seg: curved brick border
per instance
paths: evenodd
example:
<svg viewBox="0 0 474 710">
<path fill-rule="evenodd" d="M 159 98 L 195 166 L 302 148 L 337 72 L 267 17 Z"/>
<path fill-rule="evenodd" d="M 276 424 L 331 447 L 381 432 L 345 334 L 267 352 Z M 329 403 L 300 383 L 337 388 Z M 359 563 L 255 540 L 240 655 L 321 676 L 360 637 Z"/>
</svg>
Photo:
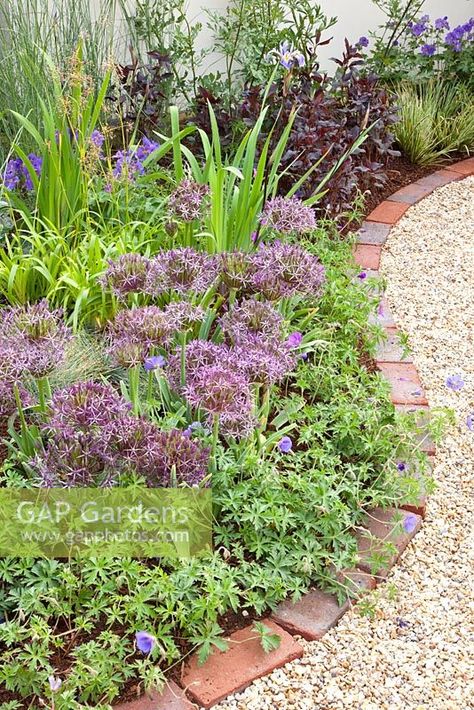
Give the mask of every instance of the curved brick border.
<svg viewBox="0 0 474 710">
<path fill-rule="evenodd" d="M 291 634 L 311 640 L 319 639 L 336 624 L 350 606 L 350 601 L 339 607 L 334 596 L 319 590 L 312 590 L 297 602 L 286 601 L 280 604 L 266 624 L 281 637 L 280 648 L 266 655 L 250 625 L 229 636 L 229 650 L 224 653 L 216 651 L 202 667 L 197 666 L 196 654 L 182 667 L 181 687 L 171 681 L 163 694 L 144 697 L 116 706 L 116 710 L 191 710 L 197 703 L 205 708 L 210 708 L 225 697 L 243 689 L 254 680 L 303 655 L 303 650 Z M 413 537 L 420 530 L 425 511 L 426 502 L 424 497 L 415 504 L 398 509 L 376 509 L 368 512 L 360 532 L 356 533 L 359 549 L 358 569 L 348 571 L 342 576 L 345 583 L 360 591 L 372 589 L 385 578 Z M 392 228 L 410 207 L 438 187 L 474 174 L 474 157 L 449 166 L 400 189 L 372 211 L 359 229 L 354 253 L 356 262 L 371 275 L 378 276 L 382 248 Z M 416 369 L 409 357 L 403 359 L 399 344 L 398 331 L 385 299 L 382 300 L 377 317 L 387 336 L 386 342 L 379 346 L 377 357 L 378 368 L 390 383 L 392 401 L 397 409 L 417 412 L 421 426 L 429 414 L 429 407 Z M 387 538 L 393 543 L 393 554 L 376 576 L 372 576 L 369 561 Z M 400 519 L 416 514 L 414 530 L 410 533 L 400 532 Z M 427 436 L 422 436 L 421 447 L 430 457 L 436 452 L 433 443 Z"/>
</svg>

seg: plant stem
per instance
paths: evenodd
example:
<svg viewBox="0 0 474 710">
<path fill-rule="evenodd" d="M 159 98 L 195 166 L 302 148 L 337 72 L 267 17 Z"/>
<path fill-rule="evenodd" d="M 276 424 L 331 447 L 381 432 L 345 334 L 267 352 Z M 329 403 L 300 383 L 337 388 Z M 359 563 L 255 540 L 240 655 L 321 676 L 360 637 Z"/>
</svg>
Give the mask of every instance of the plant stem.
<svg viewBox="0 0 474 710">
<path fill-rule="evenodd" d="M 219 419 L 218 415 L 214 415 L 213 423 L 212 442 L 212 447 L 211 451 L 212 459 L 212 472 L 217 472 L 217 447 L 219 439 Z"/>
<path fill-rule="evenodd" d="M 37 380 L 38 396 L 40 411 L 43 415 L 46 413 L 47 403 L 51 397 L 51 389 L 48 377 L 42 377 Z"/>
<path fill-rule="evenodd" d="M 132 404 L 132 410 L 135 415 L 139 415 L 139 382 L 140 366 L 136 365 L 128 370 L 129 386 L 129 392 L 130 400 Z"/>
</svg>

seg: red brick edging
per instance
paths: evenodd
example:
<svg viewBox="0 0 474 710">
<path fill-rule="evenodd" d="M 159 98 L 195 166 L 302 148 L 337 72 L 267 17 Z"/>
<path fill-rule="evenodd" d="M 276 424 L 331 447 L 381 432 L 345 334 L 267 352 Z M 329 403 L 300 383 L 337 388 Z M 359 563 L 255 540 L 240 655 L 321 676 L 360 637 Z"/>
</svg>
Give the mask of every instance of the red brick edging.
<svg viewBox="0 0 474 710">
<path fill-rule="evenodd" d="M 303 649 L 291 634 L 312 640 L 319 639 L 336 624 L 351 605 L 349 601 L 339 607 L 335 596 L 319 590 L 311 590 L 297 602 L 286 601 L 279 605 L 270 619 L 263 622 L 275 633 L 281 637 L 279 649 L 265 655 L 254 630 L 250 625 L 228 636 L 229 648 L 226 652 L 216 651 L 203 666 L 198 666 L 195 654 L 183 666 L 181 677 L 182 689 L 174 682 L 169 683 L 164 693 L 147 696 L 116 706 L 115 710 L 190 710 L 197 707 L 210 708 L 224 698 L 247 687 L 252 681 L 303 655 Z M 346 571 L 342 580 L 356 591 L 370 590 L 386 577 L 422 524 L 426 503 L 424 498 L 413 505 L 407 505 L 400 509 L 374 510 L 368 511 L 363 524 L 356 534 L 359 552 L 358 569 Z M 378 275 L 381 252 L 391 229 L 411 206 L 425 197 L 438 187 L 474 174 L 474 158 L 469 158 L 434 173 L 398 190 L 370 213 L 358 232 L 354 258 L 361 268 L 369 270 L 372 275 Z M 387 303 L 382 299 L 377 318 L 388 338 L 378 349 L 377 364 L 381 373 L 390 383 L 392 400 L 397 409 L 417 412 L 421 421 L 429 415 L 429 407 L 416 369 L 409 356 L 404 358 L 398 344 L 398 332 Z M 390 557 L 374 575 L 371 563 L 380 551 L 382 542 L 389 540 L 392 544 Z M 421 447 L 429 456 L 435 453 L 433 442 L 427 437 L 422 437 Z M 410 517 L 409 533 L 400 523 Z"/>
</svg>

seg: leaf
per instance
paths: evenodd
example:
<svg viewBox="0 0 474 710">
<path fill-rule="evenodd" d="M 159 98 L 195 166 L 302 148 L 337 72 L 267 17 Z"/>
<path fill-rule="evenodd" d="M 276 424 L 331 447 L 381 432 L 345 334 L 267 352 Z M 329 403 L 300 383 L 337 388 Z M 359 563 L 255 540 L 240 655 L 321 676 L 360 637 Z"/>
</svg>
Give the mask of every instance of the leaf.
<svg viewBox="0 0 474 710">
<path fill-rule="evenodd" d="M 264 624 L 260 622 L 255 622 L 253 627 L 256 632 L 260 635 L 260 642 L 263 649 L 265 653 L 269 653 L 279 648 L 281 642 L 281 638 L 279 634 L 273 632 L 269 627 Z"/>
</svg>

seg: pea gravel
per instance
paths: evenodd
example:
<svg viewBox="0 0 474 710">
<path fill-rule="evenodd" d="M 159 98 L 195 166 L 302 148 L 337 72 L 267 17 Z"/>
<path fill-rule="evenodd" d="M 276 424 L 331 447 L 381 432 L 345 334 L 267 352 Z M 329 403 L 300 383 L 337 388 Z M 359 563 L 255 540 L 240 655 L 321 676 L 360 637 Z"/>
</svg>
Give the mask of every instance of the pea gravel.
<svg viewBox="0 0 474 710">
<path fill-rule="evenodd" d="M 382 271 L 388 282 L 387 296 L 398 325 L 408 334 L 414 358 L 432 408 L 449 406 L 455 410 L 456 424 L 447 434 L 438 452 L 434 472 L 438 490 L 430 497 L 425 525 L 392 572 L 387 583 L 372 593 L 370 601 L 374 601 L 373 616 L 364 615 L 356 608 L 345 615 L 339 624 L 319 642 L 304 643 L 305 656 L 253 683 L 248 689 L 218 704 L 219 710 L 398 710 L 467 710 L 474 707 L 474 434 L 467 428 L 466 418 L 474 409 L 474 177 L 441 188 L 411 208 L 391 232 L 382 259 Z M 447 376 L 460 373 L 466 385 L 456 393 L 445 386 Z"/>
</svg>

